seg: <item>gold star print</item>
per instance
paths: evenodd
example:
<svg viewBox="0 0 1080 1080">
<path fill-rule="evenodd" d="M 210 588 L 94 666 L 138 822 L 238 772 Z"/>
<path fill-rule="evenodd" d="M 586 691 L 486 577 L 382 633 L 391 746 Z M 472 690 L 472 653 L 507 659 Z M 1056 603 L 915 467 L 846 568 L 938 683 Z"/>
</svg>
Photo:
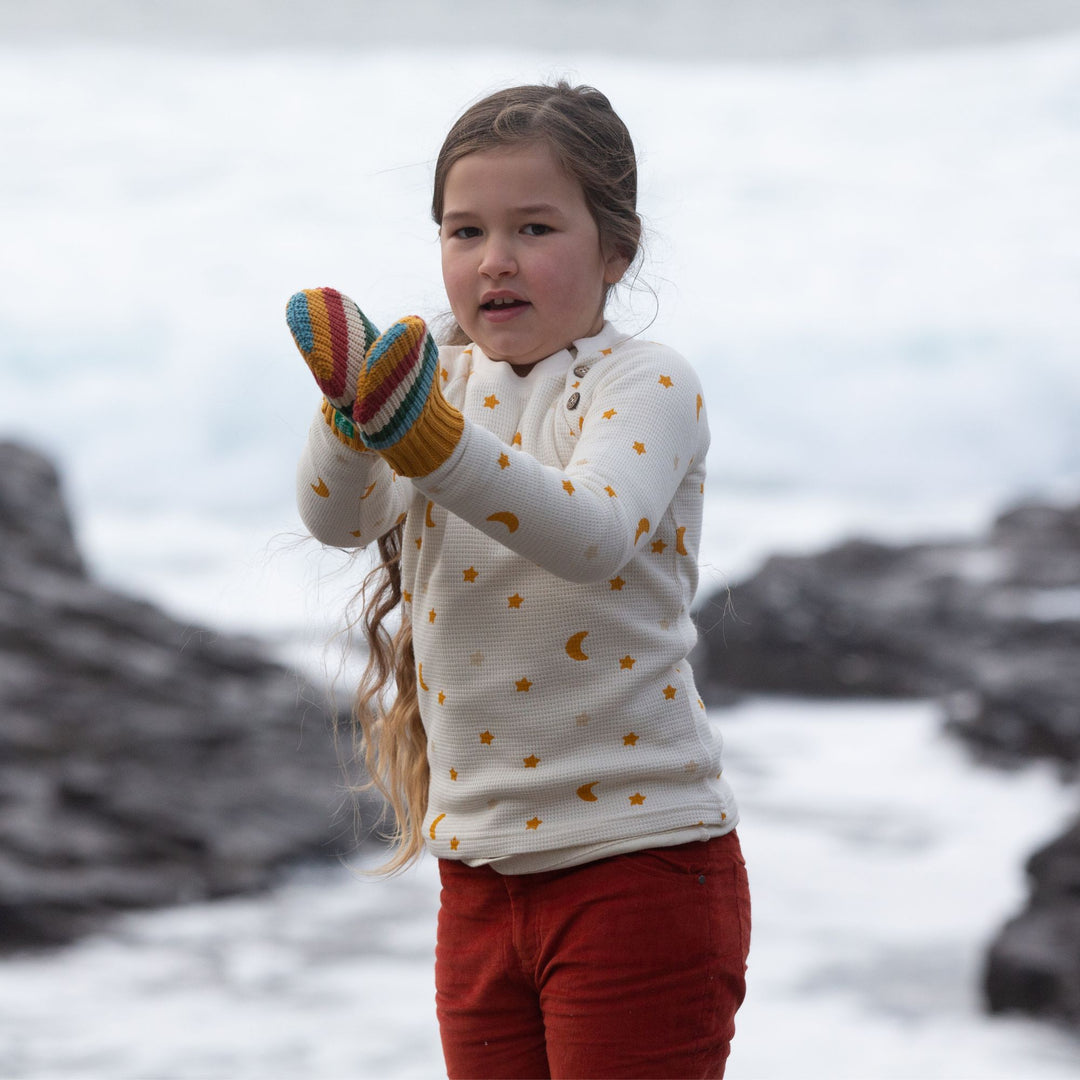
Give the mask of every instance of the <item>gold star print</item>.
<svg viewBox="0 0 1080 1080">
<path fill-rule="evenodd" d="M 684 767 L 684 771 L 688 773 L 688 774 L 692 774 L 697 771 L 698 766 L 696 762 L 691 761 L 687 763 Z"/>
<path fill-rule="evenodd" d="M 434 623 L 436 619 L 436 613 L 435 609 L 431 609 L 428 614 L 429 623 Z"/>
<path fill-rule="evenodd" d="M 483 745 L 491 745 L 494 737 L 490 731 L 485 731 L 479 735 L 480 740 Z"/>
<path fill-rule="evenodd" d="M 610 485 L 606 485 L 604 489 L 609 496 L 610 497 L 617 497 L 615 490 Z"/>
<path fill-rule="evenodd" d="M 704 710 L 705 708 L 703 701 L 699 698 L 697 701 L 697 703 L 700 709 Z"/>
<path fill-rule="evenodd" d="M 611 354 L 613 350 L 610 346 L 609 348 L 604 348 L 600 350 L 602 355 L 606 356 Z"/>
<path fill-rule="evenodd" d="M 623 737 L 624 746 L 635 746 L 639 738 L 638 734 L 631 732 Z"/>
<path fill-rule="evenodd" d="M 415 541 L 416 546 L 419 551 L 422 546 L 422 537 L 417 537 Z"/>
<path fill-rule="evenodd" d="M 646 453 L 646 449 L 644 444 L 638 440 L 633 443 L 633 448 L 639 456 Z"/>
<path fill-rule="evenodd" d="M 512 445 L 520 447 L 522 444 L 522 440 L 521 431 L 516 432 L 511 441 Z"/>
<path fill-rule="evenodd" d="M 438 696 L 438 702 L 440 705 L 444 704 L 446 699 L 446 695 L 444 691 L 440 690 Z"/>
<path fill-rule="evenodd" d="M 667 545 L 662 539 L 657 538 L 650 546 L 653 553 L 662 553 L 665 549 Z"/>
<path fill-rule="evenodd" d="M 471 566 L 463 571 L 463 582 L 475 582 L 478 576 L 478 572 Z"/>
<path fill-rule="evenodd" d="M 562 482 L 563 489 L 570 495 L 573 495 L 574 491 L 574 486 L 570 480 L 567 479 Z"/>
<path fill-rule="evenodd" d="M 537 830 L 542 823 L 542 819 L 534 816 L 533 818 L 526 822 L 526 828 L 529 830 Z"/>
<path fill-rule="evenodd" d="M 411 603 L 412 599 L 412 593 L 406 590 L 402 590 L 402 598 L 404 602 Z"/>
<path fill-rule="evenodd" d="M 587 726 L 591 719 L 588 713 L 584 712 L 579 714 L 575 717 L 576 726 Z"/>
<path fill-rule="evenodd" d="M 541 759 L 540 759 L 534 755 L 530 755 L 529 757 L 523 759 L 523 762 L 526 768 L 536 768 Z"/>
<path fill-rule="evenodd" d="M 676 696 L 678 690 L 669 684 L 664 690 L 663 693 L 666 700 L 673 700 Z"/>
<path fill-rule="evenodd" d="M 452 837 L 450 843 L 450 848 L 454 851 L 458 850 L 459 845 L 459 841 L 457 837 Z"/>
<path fill-rule="evenodd" d="M 610 419 L 617 415 L 617 410 L 614 408 L 610 408 L 602 413 L 602 417 L 605 419 Z"/>
<path fill-rule="evenodd" d="M 616 578 L 609 580 L 610 589 L 613 591 L 621 591 L 626 582 L 620 576 L 616 576 Z"/>
<path fill-rule="evenodd" d="M 517 594 L 514 595 L 508 598 L 508 607 L 514 609 L 520 608 L 524 598 Z"/>
<path fill-rule="evenodd" d="M 496 396 L 493 394 L 485 398 L 484 403 L 484 407 L 488 408 L 493 410 L 500 403 Z"/>
<path fill-rule="evenodd" d="M 634 806 L 642 806 L 646 797 L 639 792 L 629 797 L 630 804 Z"/>
<path fill-rule="evenodd" d="M 696 398 L 696 419 L 700 419 L 700 414 L 703 404 L 703 400 L 700 394 Z"/>
<path fill-rule="evenodd" d="M 519 692 L 528 692 L 533 684 L 527 677 L 523 677 L 523 678 L 515 682 L 516 690 Z"/>
<path fill-rule="evenodd" d="M 446 368 L 442 367 L 440 370 L 440 376 L 445 382 L 449 377 L 449 373 Z"/>
<path fill-rule="evenodd" d="M 635 658 L 628 655 L 620 659 L 620 668 L 623 670 L 631 670 L 635 662 Z"/>
<path fill-rule="evenodd" d="M 449 769 L 449 774 L 451 781 L 456 781 L 458 777 L 457 771 L 453 768 Z"/>
<path fill-rule="evenodd" d="M 658 380 L 659 384 L 667 388 L 671 388 L 674 384 L 670 377 L 666 375 L 661 375 Z"/>
<path fill-rule="evenodd" d="M 504 469 L 509 467 L 510 461 L 509 457 L 504 453 L 500 454 L 498 461 L 500 469 Z"/>
</svg>

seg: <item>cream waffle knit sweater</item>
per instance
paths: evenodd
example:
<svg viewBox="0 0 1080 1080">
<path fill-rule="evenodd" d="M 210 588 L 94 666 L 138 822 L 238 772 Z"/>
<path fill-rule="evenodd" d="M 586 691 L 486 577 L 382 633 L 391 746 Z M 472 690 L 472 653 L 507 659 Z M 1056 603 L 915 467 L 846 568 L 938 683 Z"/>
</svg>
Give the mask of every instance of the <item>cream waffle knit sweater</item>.
<svg viewBox="0 0 1080 1080">
<path fill-rule="evenodd" d="M 402 581 L 406 615 L 412 619 L 421 713 L 427 734 L 431 781 L 425 830 L 432 853 L 515 873 L 565 866 L 618 852 L 701 839 L 731 830 L 738 820 L 733 795 L 721 772 L 721 740 L 707 721 L 687 658 L 696 636 L 688 609 L 696 589 L 708 431 L 699 382 L 686 360 L 663 346 L 628 338 L 606 323 L 601 332 L 539 362 L 524 378 L 471 345 L 440 350 L 441 391 L 466 417 L 463 435 L 447 462 L 425 477 L 396 477 L 377 454 L 343 447 L 320 414 L 314 421 L 298 470 L 298 501 L 303 520 L 316 539 L 340 547 L 365 546 L 405 517 Z"/>
</svg>

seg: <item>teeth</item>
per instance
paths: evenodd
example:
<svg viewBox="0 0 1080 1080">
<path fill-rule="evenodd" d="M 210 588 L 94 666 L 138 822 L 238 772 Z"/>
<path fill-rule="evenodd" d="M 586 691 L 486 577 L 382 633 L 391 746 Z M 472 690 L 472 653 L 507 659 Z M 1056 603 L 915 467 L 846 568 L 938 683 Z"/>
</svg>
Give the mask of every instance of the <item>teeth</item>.
<svg viewBox="0 0 1080 1080">
<path fill-rule="evenodd" d="M 498 298 L 491 300 L 489 306 L 496 307 L 506 306 L 519 302 L 511 298 Z"/>
</svg>

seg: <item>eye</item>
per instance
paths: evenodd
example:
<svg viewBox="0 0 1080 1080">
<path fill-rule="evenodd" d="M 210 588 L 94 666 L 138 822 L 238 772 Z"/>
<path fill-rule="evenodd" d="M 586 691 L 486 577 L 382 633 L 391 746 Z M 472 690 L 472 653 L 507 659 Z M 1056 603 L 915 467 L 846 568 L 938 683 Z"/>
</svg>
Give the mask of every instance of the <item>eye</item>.
<svg viewBox="0 0 1080 1080">
<path fill-rule="evenodd" d="M 465 240 L 474 238 L 480 235 L 481 231 L 477 226 L 465 226 L 455 230 L 452 234 L 454 238 Z"/>
<path fill-rule="evenodd" d="M 553 231 L 552 227 L 544 224 L 535 223 L 531 223 L 524 226 L 522 231 L 529 236 L 545 236 Z"/>
</svg>

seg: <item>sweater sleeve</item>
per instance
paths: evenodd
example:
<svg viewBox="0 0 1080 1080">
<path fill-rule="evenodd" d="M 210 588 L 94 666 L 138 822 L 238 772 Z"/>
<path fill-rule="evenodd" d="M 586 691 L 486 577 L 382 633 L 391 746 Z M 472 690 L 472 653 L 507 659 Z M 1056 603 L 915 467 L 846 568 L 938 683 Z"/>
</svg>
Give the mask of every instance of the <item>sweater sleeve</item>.
<svg viewBox="0 0 1080 1080">
<path fill-rule="evenodd" d="M 399 480 L 377 453 L 356 451 L 345 446 L 335 438 L 320 411 L 314 418 L 297 468 L 297 503 L 302 521 L 316 539 L 327 545 L 339 547 L 364 547 L 392 528 L 406 511 L 410 493 L 407 481 Z"/>
<path fill-rule="evenodd" d="M 669 349 L 643 349 L 634 357 L 620 357 L 598 377 L 585 412 L 580 415 L 577 446 L 566 469 L 543 465 L 526 452 L 509 448 L 493 433 L 468 420 L 462 438 L 448 461 L 426 477 L 413 479 L 412 484 L 437 503 L 518 554 L 565 580 L 584 584 L 609 578 L 640 552 L 660 522 L 693 461 L 703 461 L 709 442 L 699 380 L 688 363 Z"/>
</svg>

